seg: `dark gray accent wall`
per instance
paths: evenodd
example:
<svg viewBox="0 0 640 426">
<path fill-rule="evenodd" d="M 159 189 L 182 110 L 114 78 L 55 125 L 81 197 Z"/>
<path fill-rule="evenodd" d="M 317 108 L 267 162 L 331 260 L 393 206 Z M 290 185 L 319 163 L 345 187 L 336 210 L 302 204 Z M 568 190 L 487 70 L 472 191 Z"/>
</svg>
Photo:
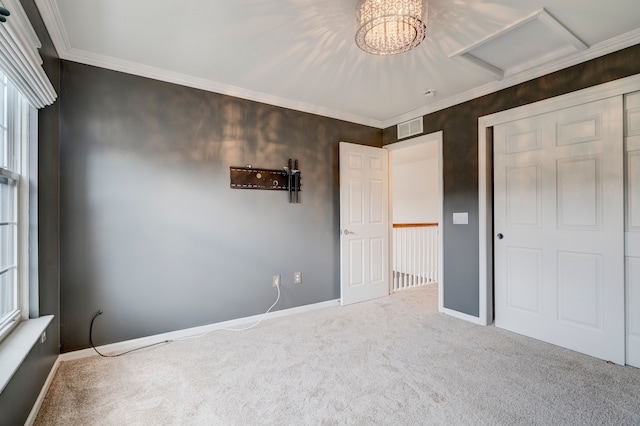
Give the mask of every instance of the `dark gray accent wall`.
<svg viewBox="0 0 640 426">
<path fill-rule="evenodd" d="M 36 343 L 10 381 L 0 394 L 0 424 L 4 426 L 23 426 L 49 374 L 57 356 L 58 345 L 47 343 L 52 341 L 48 339 L 44 344 Z M 55 329 L 50 325 L 47 329 L 47 335 Z M 55 347 L 55 353 L 52 353 L 52 346 Z"/>
<path fill-rule="evenodd" d="M 546 99 L 640 73 L 640 44 L 554 73 L 464 103 L 424 116 L 424 134 L 443 130 L 444 218 L 443 228 L 444 262 L 444 307 L 474 316 L 479 316 L 478 213 L 478 118 L 490 114 Z M 469 225 L 452 225 L 453 212 L 469 212 Z M 383 144 L 388 145 L 397 141 L 396 126 L 383 130 Z"/>
<path fill-rule="evenodd" d="M 0 395 L 0 423 L 4 425 L 21 425 L 25 422 L 59 353 L 60 336 L 59 331 L 60 318 L 59 285 L 59 186 L 58 182 L 59 170 L 59 121 L 60 105 L 58 101 L 38 111 L 38 179 L 37 183 L 38 203 L 38 235 L 39 283 L 36 298 L 38 315 L 55 315 L 47 330 L 47 339 L 44 344 L 37 342 L 24 361 Z M 21 0 L 22 5 L 42 44 L 40 54 L 43 60 L 43 67 L 58 94 L 60 94 L 60 61 L 46 29 L 33 0 Z"/>
<path fill-rule="evenodd" d="M 272 286 L 272 275 L 282 275 L 282 295 L 275 311 L 339 298 L 339 199 L 338 144 L 341 140 L 381 147 L 383 130 L 79 64 L 63 61 L 61 106 L 61 324 L 62 352 L 89 347 L 88 335 L 91 318 L 100 308 L 105 313 L 94 324 L 94 342 L 104 344 L 263 313 L 276 300 L 276 290 Z M 289 204 L 286 192 L 230 189 L 229 167 L 250 164 L 257 168 L 281 169 L 291 157 L 299 160 L 302 179 L 301 204 Z M 293 272 L 302 271 L 302 284 L 293 286 Z"/>
</svg>

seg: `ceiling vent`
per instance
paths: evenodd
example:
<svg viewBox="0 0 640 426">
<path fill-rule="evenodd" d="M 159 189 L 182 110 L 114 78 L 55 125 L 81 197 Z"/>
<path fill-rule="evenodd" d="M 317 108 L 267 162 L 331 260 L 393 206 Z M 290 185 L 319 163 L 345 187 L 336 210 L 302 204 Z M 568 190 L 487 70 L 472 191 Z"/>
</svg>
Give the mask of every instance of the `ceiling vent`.
<svg viewBox="0 0 640 426">
<path fill-rule="evenodd" d="M 423 116 L 418 118 L 414 119 L 397 125 L 397 139 L 399 140 L 405 138 L 423 133 Z"/>
</svg>

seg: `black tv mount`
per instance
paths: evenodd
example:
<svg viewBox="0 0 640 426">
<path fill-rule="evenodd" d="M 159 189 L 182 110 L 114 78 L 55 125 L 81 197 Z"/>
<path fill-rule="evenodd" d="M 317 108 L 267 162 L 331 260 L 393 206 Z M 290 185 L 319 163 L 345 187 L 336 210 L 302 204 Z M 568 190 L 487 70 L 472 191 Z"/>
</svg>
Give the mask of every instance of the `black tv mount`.
<svg viewBox="0 0 640 426">
<path fill-rule="evenodd" d="M 243 167 L 230 167 L 230 187 L 237 189 L 283 190 L 288 191 L 289 203 L 300 203 L 299 193 L 301 189 L 301 176 L 297 160 L 288 159 L 288 165 L 281 170 L 277 169 L 270 169 L 254 168 L 250 165 Z"/>
</svg>

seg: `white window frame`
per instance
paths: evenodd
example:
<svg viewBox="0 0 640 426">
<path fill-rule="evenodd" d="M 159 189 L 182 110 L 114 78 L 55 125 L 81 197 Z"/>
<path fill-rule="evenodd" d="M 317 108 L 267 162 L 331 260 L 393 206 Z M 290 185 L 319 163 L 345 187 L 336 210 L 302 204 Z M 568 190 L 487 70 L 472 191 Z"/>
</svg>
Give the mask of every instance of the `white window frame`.
<svg viewBox="0 0 640 426">
<path fill-rule="evenodd" d="M 18 276 L 20 280 L 19 320 L 11 321 L 16 328 L 9 333 L 4 333 L 4 340 L 0 340 L 0 393 L 10 381 L 38 340 L 44 345 L 46 335 L 43 334 L 53 319 L 53 315 L 40 316 L 39 303 L 37 253 L 37 183 L 26 178 L 28 169 L 24 168 L 24 174 L 18 180 L 20 200 L 17 205 L 19 226 L 17 231 L 19 242 Z M 57 95 L 42 66 L 43 61 L 38 52 L 41 45 L 20 0 L 0 0 L 1 5 L 11 11 L 10 17 L 0 25 L 0 69 L 11 81 L 21 95 L 23 105 L 20 111 L 29 111 L 21 116 L 21 125 L 30 124 L 26 127 L 21 127 L 24 131 L 22 139 L 23 143 L 22 158 L 23 165 L 32 164 L 32 179 L 37 179 L 37 110 L 55 102 Z M 32 191 L 32 204 L 29 209 L 29 187 Z M 31 226 L 32 245 L 29 244 L 29 230 Z M 33 148 L 30 156 L 28 149 L 29 145 Z M 31 265 L 31 277 L 27 276 Z"/>
<path fill-rule="evenodd" d="M 14 217 L 17 223 L 16 232 L 14 236 L 14 251 L 16 270 L 14 277 L 14 301 L 16 308 L 11 314 L 0 322 L 0 341 L 9 335 L 12 330 L 23 320 L 28 319 L 29 311 L 29 172 L 29 135 L 30 119 L 34 110 L 11 82 L 7 81 L 6 105 L 7 143 L 7 166 L 0 165 L 0 177 L 15 182 L 14 204 Z"/>
</svg>

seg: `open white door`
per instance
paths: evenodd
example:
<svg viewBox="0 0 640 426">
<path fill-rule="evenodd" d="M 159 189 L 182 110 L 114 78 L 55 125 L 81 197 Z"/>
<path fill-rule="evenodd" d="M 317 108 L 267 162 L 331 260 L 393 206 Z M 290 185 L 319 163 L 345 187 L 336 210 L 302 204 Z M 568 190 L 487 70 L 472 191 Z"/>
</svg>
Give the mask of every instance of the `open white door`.
<svg viewBox="0 0 640 426">
<path fill-rule="evenodd" d="M 625 364 L 624 317 L 624 282 L 622 96 L 572 107 L 495 126 L 494 139 L 495 316 L 496 326 L 620 364 Z"/>
<path fill-rule="evenodd" d="M 384 149 L 348 143 L 340 141 L 340 191 L 341 303 L 345 305 L 389 295 L 389 250 L 388 181 L 388 151 Z"/>
</svg>

